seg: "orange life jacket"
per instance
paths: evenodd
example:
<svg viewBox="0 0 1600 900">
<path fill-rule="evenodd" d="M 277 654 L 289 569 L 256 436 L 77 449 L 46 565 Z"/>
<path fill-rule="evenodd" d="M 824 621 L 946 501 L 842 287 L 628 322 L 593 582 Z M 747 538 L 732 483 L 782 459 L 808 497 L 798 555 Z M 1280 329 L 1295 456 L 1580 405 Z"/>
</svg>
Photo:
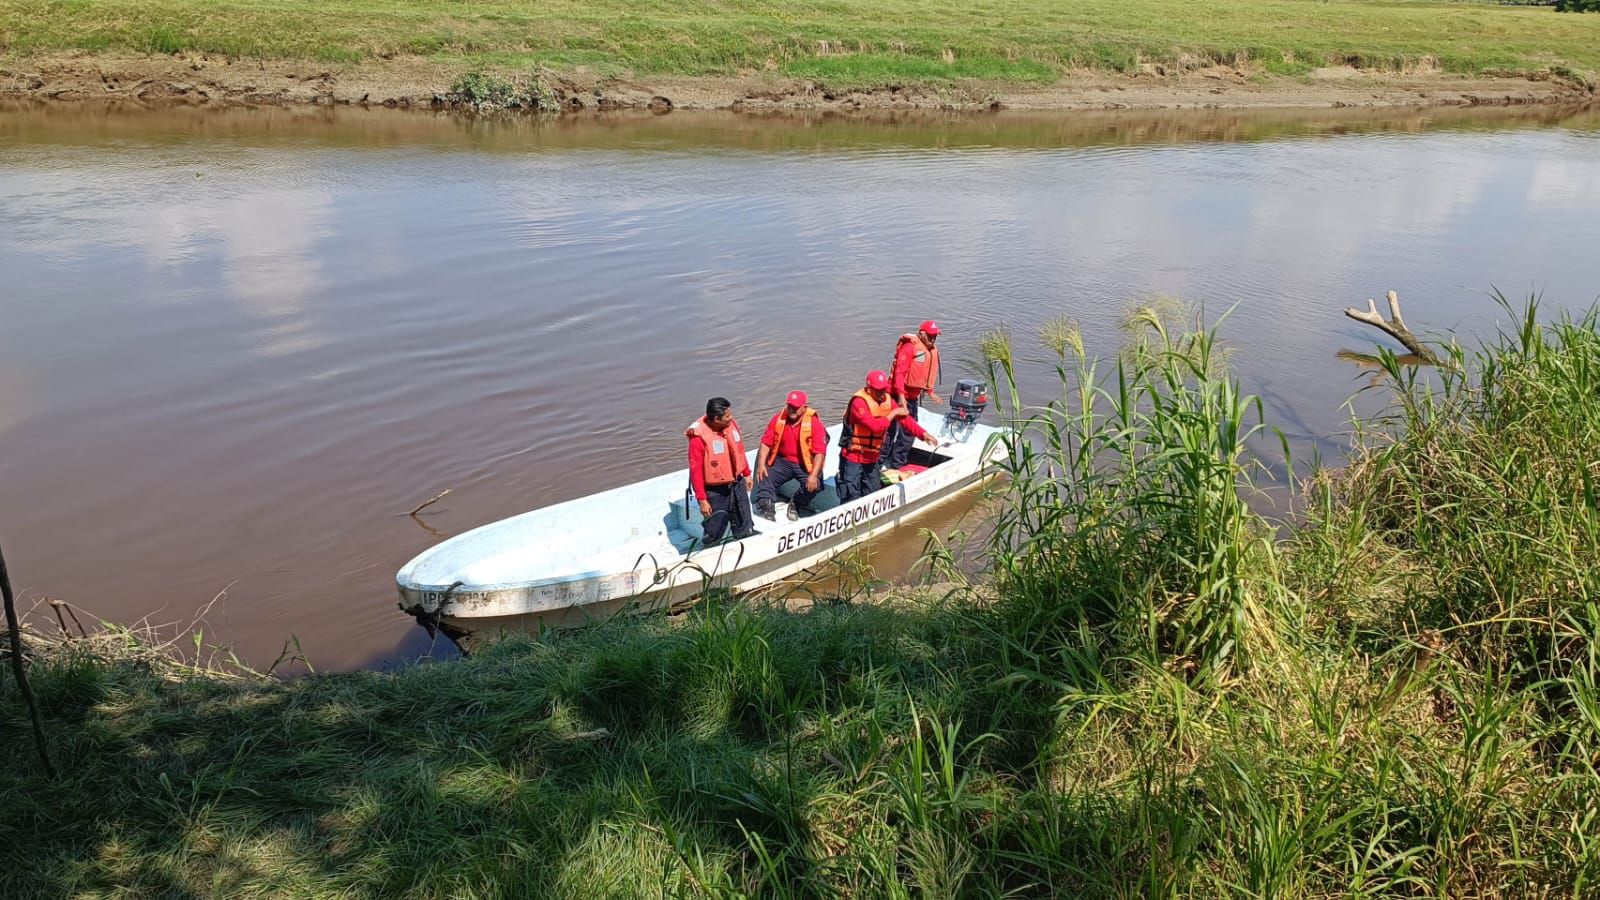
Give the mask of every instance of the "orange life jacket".
<svg viewBox="0 0 1600 900">
<path fill-rule="evenodd" d="M 920 393 L 931 390 L 939 381 L 940 373 L 939 353 L 936 347 L 926 347 L 918 334 L 903 334 L 897 341 L 894 356 L 894 363 L 898 364 L 902 347 L 909 342 L 914 344 L 916 349 L 904 375 L 906 388 Z M 892 364 L 891 369 L 891 382 L 896 373 Z"/>
<path fill-rule="evenodd" d="M 722 432 L 716 432 L 701 416 L 686 429 L 686 436 L 700 438 L 703 444 L 704 480 L 707 485 L 720 485 L 733 483 L 746 466 L 746 453 L 736 421 L 732 423 Z"/>
<path fill-rule="evenodd" d="M 804 407 L 800 413 L 798 442 L 800 450 L 801 463 L 807 471 L 811 470 L 813 458 L 812 447 L 813 426 L 818 413 L 810 407 Z M 785 411 L 780 411 L 774 419 L 774 440 L 766 455 L 766 465 L 771 466 L 778 458 L 783 435 L 787 425 Z"/>
<path fill-rule="evenodd" d="M 875 433 L 855 421 L 850 413 L 854 403 L 847 403 L 841 447 L 841 451 L 848 451 L 870 456 L 879 452 L 888 432 Z M 869 414 L 875 417 L 887 417 L 897 404 L 886 394 L 882 401 L 876 400 L 867 389 L 863 388 L 851 396 L 863 400 L 867 406 Z"/>
</svg>

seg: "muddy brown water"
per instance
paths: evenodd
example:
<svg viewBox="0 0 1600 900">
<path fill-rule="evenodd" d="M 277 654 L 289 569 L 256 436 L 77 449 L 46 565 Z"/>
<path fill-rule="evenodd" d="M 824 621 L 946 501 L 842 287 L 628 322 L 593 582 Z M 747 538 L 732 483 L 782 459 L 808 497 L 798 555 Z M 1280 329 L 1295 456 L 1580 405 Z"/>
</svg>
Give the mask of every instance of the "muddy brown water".
<svg viewBox="0 0 1600 900">
<path fill-rule="evenodd" d="M 947 375 L 958 374 L 983 330 L 1007 325 L 1025 350 L 1036 325 L 1061 314 L 1079 320 L 1094 352 L 1113 352 L 1129 300 L 1164 293 L 1232 312 L 1223 326 L 1241 375 L 1303 454 L 1338 455 L 1348 415 L 1342 404 L 1370 377 L 1335 354 L 1371 350 L 1377 334 L 1341 317 L 1340 308 L 1398 288 L 1413 328 L 1483 333 L 1495 328 L 1494 286 L 1515 297 L 1540 290 L 1548 307 L 1586 307 L 1600 289 L 1600 113 L 1568 110 L 1014 115 L 764 119 L 725 114 L 496 121 L 363 109 L 146 109 L 62 105 L 0 107 L 0 539 L 26 606 L 53 596 L 112 621 L 186 624 L 205 606 L 204 633 L 258 666 L 273 662 L 290 636 L 321 670 L 390 665 L 428 653 L 431 639 L 395 609 L 394 571 L 438 536 L 682 466 L 682 430 L 711 394 L 728 395 L 749 430 L 793 387 L 805 388 L 831 418 L 864 371 L 884 364 L 896 334 L 930 316 L 946 327 Z M 922 534 L 905 533 L 876 548 L 877 576 L 901 578 L 922 547 Z M 1051 383 L 1043 366 L 1025 366 L 1024 390 L 1043 398 Z M 421 528 L 404 511 L 449 487 Z M 937 529 L 969 528 L 959 509 L 929 523 Z"/>
</svg>

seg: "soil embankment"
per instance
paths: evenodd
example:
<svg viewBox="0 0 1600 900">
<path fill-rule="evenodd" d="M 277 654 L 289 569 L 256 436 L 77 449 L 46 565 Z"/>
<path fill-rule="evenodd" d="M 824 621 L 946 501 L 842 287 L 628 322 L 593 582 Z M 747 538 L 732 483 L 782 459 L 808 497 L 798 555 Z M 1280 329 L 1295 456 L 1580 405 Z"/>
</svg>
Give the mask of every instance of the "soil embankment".
<svg viewBox="0 0 1600 900">
<path fill-rule="evenodd" d="M 1139 73 L 1081 70 L 1048 85 L 982 82 L 898 86 L 861 90 L 832 90 L 822 84 L 765 73 L 741 77 L 659 77 L 646 80 L 596 76 L 581 69 L 546 76 L 549 104 L 568 111 L 626 109 L 724 109 L 746 111 L 951 109 L 1022 109 L 1053 110 L 1242 108 L 1313 108 L 1510 105 L 1588 102 L 1596 96 L 1591 85 L 1554 76 L 1470 76 L 1430 72 L 1396 73 L 1337 67 L 1319 69 L 1306 76 L 1274 76 L 1230 66 L 1211 66 L 1178 73 L 1150 65 Z M 244 60 L 197 54 L 149 55 L 61 54 L 13 60 L 0 64 L 0 96 L 56 100 L 96 100 L 229 105 L 377 105 L 407 108 L 458 105 L 450 87 L 462 74 L 458 66 L 416 58 L 375 61 L 340 67 L 316 62 Z"/>
</svg>

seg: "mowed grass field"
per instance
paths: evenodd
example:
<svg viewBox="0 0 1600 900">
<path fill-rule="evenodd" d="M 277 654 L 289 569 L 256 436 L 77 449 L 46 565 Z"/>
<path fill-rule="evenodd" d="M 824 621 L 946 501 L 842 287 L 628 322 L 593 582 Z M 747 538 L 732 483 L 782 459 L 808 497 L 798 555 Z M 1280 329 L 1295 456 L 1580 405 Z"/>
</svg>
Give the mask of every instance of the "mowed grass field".
<svg viewBox="0 0 1600 900">
<path fill-rule="evenodd" d="M 1478 2 L 1368 2 L 1360 0 L 1235 0 L 1190 3 L 1173 0 L 834 0 L 730 0 L 692 4 L 647 0 L 473 0 L 450 3 L 391 0 L 0 0 L 0 52 L 13 58 L 62 51 L 222 54 L 235 57 L 350 63 L 401 56 L 443 59 L 469 67 L 529 67 L 649 76 L 726 76 L 765 71 L 791 77 L 866 84 L 979 78 L 1006 82 L 1049 82 L 1078 67 L 1133 72 L 1144 62 L 1180 67 L 1215 62 L 1244 65 L 1256 71 L 1296 74 L 1330 63 L 1391 70 L 1432 69 L 1463 73 L 1600 72 L 1600 16 Z"/>
</svg>

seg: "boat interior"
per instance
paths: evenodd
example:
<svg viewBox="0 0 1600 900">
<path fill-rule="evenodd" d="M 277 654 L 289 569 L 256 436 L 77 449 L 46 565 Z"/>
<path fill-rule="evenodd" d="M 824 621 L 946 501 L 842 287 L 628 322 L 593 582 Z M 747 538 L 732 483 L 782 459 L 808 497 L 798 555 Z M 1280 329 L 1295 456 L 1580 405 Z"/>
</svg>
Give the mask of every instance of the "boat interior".
<svg viewBox="0 0 1600 900">
<path fill-rule="evenodd" d="M 687 554 L 703 547 L 702 515 L 687 487 L 683 496 L 671 501 L 664 522 L 667 536 L 679 553 Z M 801 512 L 801 518 L 819 514 L 841 504 L 836 491 L 837 454 L 830 454 L 823 466 L 824 481 L 821 493 L 812 501 L 810 513 Z M 775 523 L 755 516 L 755 534 L 771 531 L 776 526 L 788 527 L 787 510 L 800 485 L 793 481 L 779 486 Z M 948 461 L 951 457 L 929 451 L 920 446 L 914 446 L 902 471 L 908 477 Z M 878 490 L 888 490 L 893 485 L 885 485 Z"/>
</svg>

